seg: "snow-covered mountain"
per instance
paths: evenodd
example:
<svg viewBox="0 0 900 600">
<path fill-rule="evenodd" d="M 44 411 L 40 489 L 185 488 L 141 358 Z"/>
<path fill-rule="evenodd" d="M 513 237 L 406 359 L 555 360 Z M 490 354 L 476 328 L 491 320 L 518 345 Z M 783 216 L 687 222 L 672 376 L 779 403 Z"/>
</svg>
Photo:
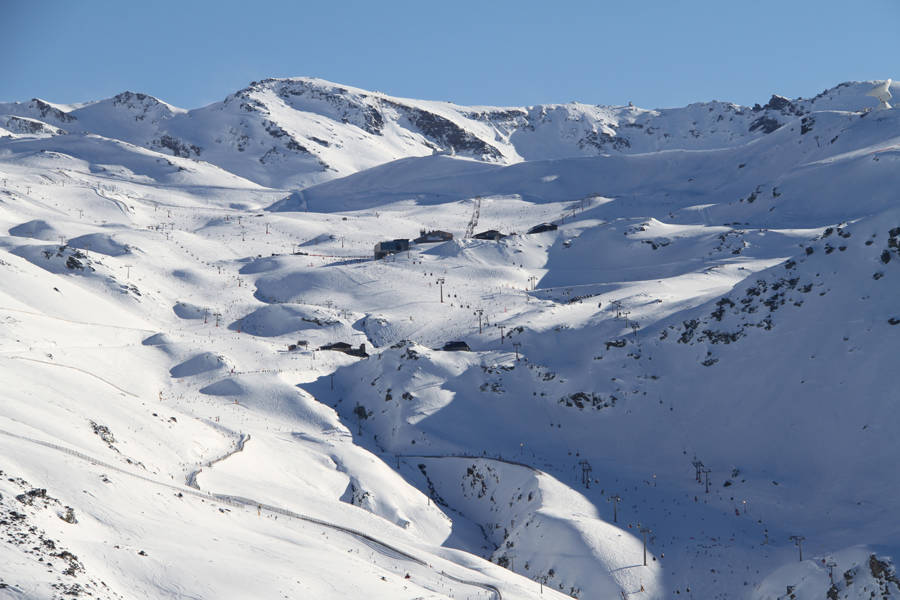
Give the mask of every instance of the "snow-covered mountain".
<svg viewBox="0 0 900 600">
<path fill-rule="evenodd" d="M 71 106 L 35 100 L 0 107 L 0 382 L 0 598 L 540 598 L 849 599 L 900 597 L 897 443 L 892 358 L 900 349 L 900 313 L 893 298 L 900 289 L 900 114 L 866 95 L 874 82 L 845 83 L 807 100 L 773 97 L 762 107 L 710 102 L 663 110 L 569 104 L 515 108 L 475 107 L 397 98 L 311 78 L 259 81 L 208 107 L 185 111 L 142 93 Z M 450 232 L 452 241 L 420 242 L 380 260 L 372 260 L 375 243 L 418 237 L 423 229 Z M 443 349 L 455 340 L 470 351 Z"/>
<path fill-rule="evenodd" d="M 630 107 L 604 107 L 577 103 L 520 108 L 466 107 L 449 103 L 404 99 L 308 78 L 257 81 L 217 103 L 187 112 L 146 94 L 126 92 L 106 100 L 75 106 L 56 105 L 35 98 L 28 103 L 0 104 L 0 112 L 11 133 L 27 133 L 36 127 L 48 133 L 90 133 L 124 141 L 166 154 L 205 161 L 262 185 L 284 188 L 302 187 L 340 177 L 399 159 L 442 153 L 468 157 L 494 164 L 612 154 L 636 154 L 659 151 L 732 148 L 758 139 L 815 111 L 859 111 L 878 103 L 866 95 L 868 84 L 843 84 L 808 100 L 792 101 L 774 94 L 767 104 L 750 108 L 722 102 L 697 103 L 680 109 L 646 110 Z M 25 125 L 39 120 L 46 125 Z"/>
</svg>

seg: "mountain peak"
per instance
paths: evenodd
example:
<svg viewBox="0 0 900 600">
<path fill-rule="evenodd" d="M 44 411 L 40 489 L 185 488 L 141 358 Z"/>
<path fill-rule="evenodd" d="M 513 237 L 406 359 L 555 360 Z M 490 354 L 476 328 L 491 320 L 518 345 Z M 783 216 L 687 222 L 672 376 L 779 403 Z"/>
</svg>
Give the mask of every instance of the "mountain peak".
<svg viewBox="0 0 900 600">
<path fill-rule="evenodd" d="M 73 122 L 76 118 L 63 109 L 62 105 L 58 105 L 38 98 L 32 98 L 28 104 L 28 108 L 37 113 L 35 116 L 39 115 L 41 119 L 47 118 L 54 119 L 61 122 Z"/>
<path fill-rule="evenodd" d="M 186 112 L 185 110 L 174 106 L 151 95 L 139 92 L 125 91 L 107 100 L 114 106 L 126 108 L 130 110 L 144 112 L 155 109 L 159 109 L 163 112 L 167 112 L 171 114 Z"/>
</svg>

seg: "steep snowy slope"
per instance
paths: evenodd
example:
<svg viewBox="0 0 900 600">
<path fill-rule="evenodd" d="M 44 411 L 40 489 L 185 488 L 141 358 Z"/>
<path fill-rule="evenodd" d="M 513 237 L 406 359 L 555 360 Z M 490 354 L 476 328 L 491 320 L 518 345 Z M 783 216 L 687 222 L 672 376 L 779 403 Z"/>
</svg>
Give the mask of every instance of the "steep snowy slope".
<svg viewBox="0 0 900 600">
<path fill-rule="evenodd" d="M 821 215 L 824 223 L 842 219 L 841 215 L 866 214 L 882 205 L 891 195 L 892 168 L 889 161 L 900 145 L 895 111 L 865 113 L 823 111 L 792 118 L 783 127 L 760 139 L 731 148 L 689 151 L 683 150 L 575 159 L 537 160 L 505 166 L 439 156 L 398 161 L 300 191 L 274 205 L 272 210 L 360 210 L 391 201 L 411 200 L 424 205 L 484 196 L 517 195 L 530 202 L 562 202 L 600 194 L 617 200 L 604 205 L 599 216 L 648 216 L 663 206 L 670 211 L 691 210 L 688 219 L 719 223 L 771 220 L 784 225 L 802 221 L 812 211 Z M 857 198 L 855 204 L 844 201 L 849 197 Z"/>
</svg>

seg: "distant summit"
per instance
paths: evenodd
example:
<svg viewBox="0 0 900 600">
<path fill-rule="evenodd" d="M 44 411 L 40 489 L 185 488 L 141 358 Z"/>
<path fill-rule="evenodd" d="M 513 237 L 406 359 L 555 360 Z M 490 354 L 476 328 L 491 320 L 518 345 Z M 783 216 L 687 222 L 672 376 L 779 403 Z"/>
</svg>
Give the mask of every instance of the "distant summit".
<svg viewBox="0 0 900 600">
<path fill-rule="evenodd" d="M 445 102 L 401 98 L 314 78 L 298 77 L 257 80 L 218 103 L 191 110 L 180 109 L 150 95 L 127 91 L 108 99 L 71 107 L 34 99 L 27 103 L 0 104 L 0 114 L 43 121 L 52 128 L 16 125 L 5 129 L 12 135 L 28 135 L 28 128 L 45 135 L 94 133 L 174 156 L 206 161 L 256 183 L 270 187 L 296 189 L 341 177 L 402 158 L 446 154 L 497 164 L 612 154 L 644 153 L 665 150 L 703 150 L 733 147 L 771 133 L 791 121 L 817 110 L 861 112 L 876 107 L 877 100 L 867 95 L 872 83 L 843 83 L 810 99 L 791 100 L 774 94 L 766 104 L 749 107 L 718 101 L 695 103 L 683 108 L 652 110 L 576 103 L 510 107 L 468 107 Z"/>
</svg>

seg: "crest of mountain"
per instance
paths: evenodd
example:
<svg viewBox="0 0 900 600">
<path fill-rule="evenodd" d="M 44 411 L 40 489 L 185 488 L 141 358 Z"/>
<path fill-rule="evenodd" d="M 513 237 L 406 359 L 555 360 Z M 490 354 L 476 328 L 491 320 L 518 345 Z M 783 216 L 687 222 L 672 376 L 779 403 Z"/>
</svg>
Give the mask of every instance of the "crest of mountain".
<svg viewBox="0 0 900 600">
<path fill-rule="evenodd" d="M 843 83 L 810 99 L 791 100 L 774 94 L 766 104 L 749 107 L 717 101 L 692 104 L 682 108 L 649 110 L 628 106 L 602 106 L 579 103 L 540 105 L 528 107 L 467 107 L 446 102 L 403 99 L 308 77 L 257 81 L 214 104 L 193 110 L 179 109 L 147 94 L 126 92 L 108 99 L 76 106 L 56 105 L 40 100 L 0 105 L 0 114 L 33 119 L 75 134 L 94 134 L 121 140 L 166 154 L 208 162 L 259 184 L 279 188 L 303 188 L 399 159 L 437 154 L 451 154 L 493 164 L 601 155 L 636 154 L 666 150 L 695 150 L 732 148 L 763 137 L 816 111 L 860 111 L 874 107 L 876 100 L 865 95 L 872 85 L 864 83 Z M 37 127 L 17 121 L 11 132 Z M 60 129 L 45 129 L 43 133 L 61 133 Z"/>
</svg>

